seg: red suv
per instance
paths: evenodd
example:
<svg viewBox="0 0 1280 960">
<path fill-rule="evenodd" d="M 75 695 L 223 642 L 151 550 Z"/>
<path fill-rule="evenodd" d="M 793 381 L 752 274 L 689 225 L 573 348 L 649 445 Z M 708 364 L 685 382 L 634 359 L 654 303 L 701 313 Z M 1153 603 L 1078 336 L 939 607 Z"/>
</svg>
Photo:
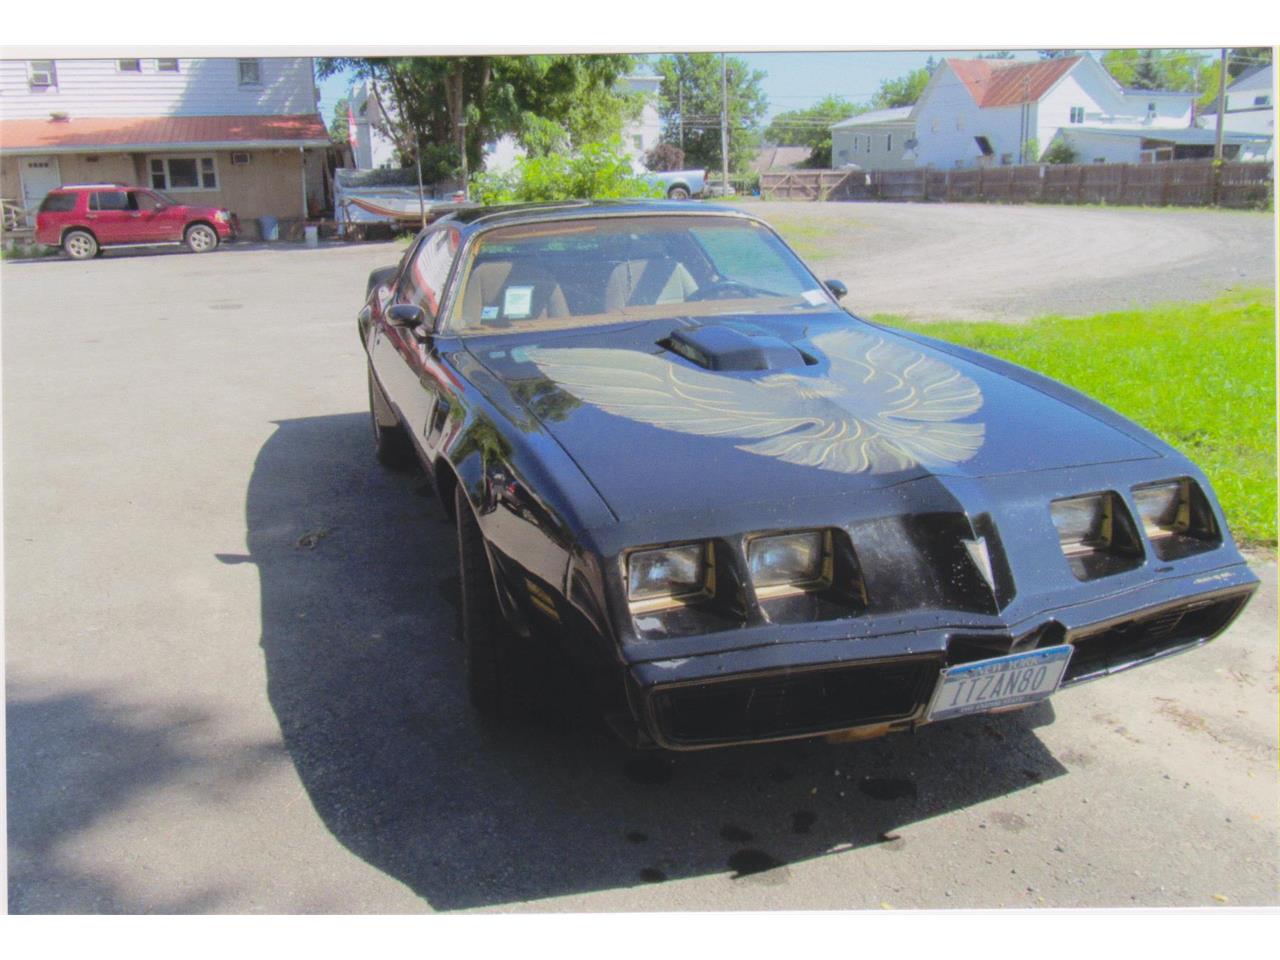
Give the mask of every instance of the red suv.
<svg viewBox="0 0 1280 960">
<path fill-rule="evenodd" d="M 37 214 L 36 242 L 59 247 L 72 259 L 91 259 L 104 246 L 183 243 L 194 253 L 214 251 L 222 240 L 234 239 L 239 233 L 238 218 L 229 211 L 217 208 L 185 205 L 155 190 L 118 184 L 65 185 L 46 194 Z"/>
</svg>

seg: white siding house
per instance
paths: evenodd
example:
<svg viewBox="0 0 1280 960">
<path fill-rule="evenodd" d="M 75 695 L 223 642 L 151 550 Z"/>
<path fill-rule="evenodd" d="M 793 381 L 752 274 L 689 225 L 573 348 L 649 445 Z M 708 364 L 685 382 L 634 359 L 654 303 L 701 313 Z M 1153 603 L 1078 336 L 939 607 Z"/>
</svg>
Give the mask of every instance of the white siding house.
<svg viewBox="0 0 1280 960">
<path fill-rule="evenodd" d="M 374 169 L 399 167 L 398 153 L 393 142 L 379 128 L 386 120 L 383 104 L 372 81 L 365 80 L 351 86 L 348 96 L 348 136 L 356 169 Z"/>
<path fill-rule="evenodd" d="M 1271 138 L 1266 159 L 1272 159 L 1274 155 L 1275 111 L 1275 94 L 1273 65 L 1267 64 L 1251 69 L 1241 74 L 1226 90 L 1226 107 L 1223 124 L 1225 132 L 1263 135 Z M 1200 126 L 1210 129 L 1216 129 L 1216 103 L 1214 108 L 1204 113 L 1199 119 Z"/>
<path fill-rule="evenodd" d="M 1131 90 L 1122 88 L 1096 60 L 1089 55 L 1034 62 L 945 59 L 939 66 L 913 110 L 919 165 L 942 168 L 1036 163 L 1056 138 L 1068 142 L 1084 162 L 1130 162 L 1198 155 L 1197 137 L 1175 134 L 1192 128 L 1192 93 L 1183 92 Z"/>
<path fill-rule="evenodd" d="M 311 58 L 149 58 L 109 59 L 0 60 L 0 190 L 6 200 L 32 212 L 48 191 L 64 183 L 114 181 L 156 187 L 192 203 L 228 207 L 245 219 L 265 216 L 304 218 L 326 204 L 328 133 L 317 111 L 318 97 Z"/>
<path fill-rule="evenodd" d="M 907 169 L 917 166 L 914 148 L 915 125 L 911 118 L 911 106 L 867 112 L 841 121 L 831 126 L 832 142 L 832 167 L 838 169 L 853 165 L 863 170 L 880 170 Z"/>
</svg>

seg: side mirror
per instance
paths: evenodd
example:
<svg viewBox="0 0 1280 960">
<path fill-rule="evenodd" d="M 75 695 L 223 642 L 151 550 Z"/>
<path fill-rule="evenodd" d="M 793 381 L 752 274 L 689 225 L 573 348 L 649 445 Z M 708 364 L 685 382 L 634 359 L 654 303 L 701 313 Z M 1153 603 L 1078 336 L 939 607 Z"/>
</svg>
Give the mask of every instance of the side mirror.
<svg viewBox="0 0 1280 960">
<path fill-rule="evenodd" d="M 846 296 L 848 292 L 848 288 L 842 281 L 834 279 L 829 279 L 823 282 L 829 292 L 838 300 Z"/>
<path fill-rule="evenodd" d="M 387 309 L 385 317 L 390 325 L 398 327 L 416 327 L 425 321 L 426 317 L 425 311 L 419 306 L 411 304 L 394 304 Z"/>
</svg>

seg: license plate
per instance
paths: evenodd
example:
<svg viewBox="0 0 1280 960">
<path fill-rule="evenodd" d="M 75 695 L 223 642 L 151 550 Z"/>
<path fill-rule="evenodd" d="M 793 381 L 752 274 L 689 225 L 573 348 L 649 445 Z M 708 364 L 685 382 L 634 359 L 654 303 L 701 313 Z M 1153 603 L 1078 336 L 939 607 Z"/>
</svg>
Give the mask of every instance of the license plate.
<svg viewBox="0 0 1280 960">
<path fill-rule="evenodd" d="M 926 714 L 927 722 L 1028 703 L 1046 698 L 1056 691 L 1064 674 L 1074 648 L 1065 644 L 960 665 L 943 669 Z"/>
</svg>

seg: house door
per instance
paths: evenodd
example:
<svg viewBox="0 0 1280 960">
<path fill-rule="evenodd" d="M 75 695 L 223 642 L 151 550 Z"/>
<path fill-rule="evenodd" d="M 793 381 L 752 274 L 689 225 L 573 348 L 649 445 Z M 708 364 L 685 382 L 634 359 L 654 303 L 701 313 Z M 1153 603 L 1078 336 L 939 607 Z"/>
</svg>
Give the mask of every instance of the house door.
<svg viewBox="0 0 1280 960">
<path fill-rule="evenodd" d="M 23 157 L 20 162 L 20 176 L 22 188 L 22 205 L 27 213 L 27 226 L 34 226 L 37 209 L 47 193 L 61 185 L 58 161 L 56 157 Z"/>
</svg>

